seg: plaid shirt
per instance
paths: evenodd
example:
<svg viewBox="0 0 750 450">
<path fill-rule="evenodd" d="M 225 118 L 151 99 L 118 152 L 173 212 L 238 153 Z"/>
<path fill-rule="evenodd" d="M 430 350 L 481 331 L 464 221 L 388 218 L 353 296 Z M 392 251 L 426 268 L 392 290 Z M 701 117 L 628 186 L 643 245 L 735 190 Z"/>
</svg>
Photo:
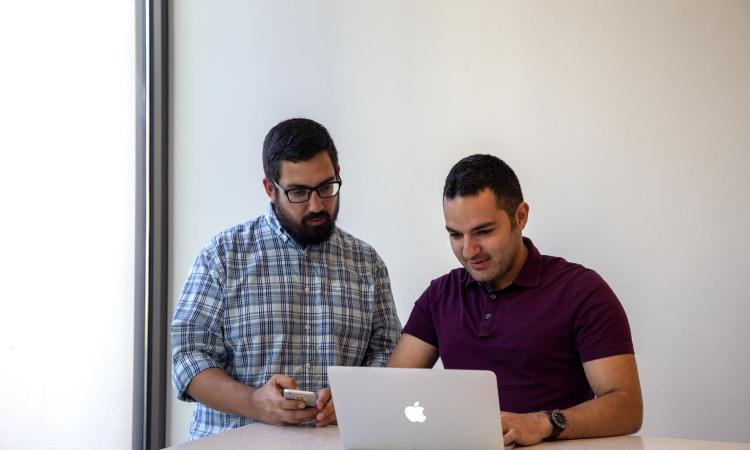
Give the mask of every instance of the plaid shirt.
<svg viewBox="0 0 750 450">
<path fill-rule="evenodd" d="M 267 214 L 218 234 L 200 253 L 191 270 L 179 299 L 171 326 L 173 357 L 173 382 L 180 400 L 195 401 L 185 392 L 191 379 L 202 370 L 214 367 L 221 368 L 239 382 L 258 388 L 265 384 L 274 374 L 284 374 L 295 378 L 302 390 L 316 391 L 328 386 L 327 367 L 333 365 L 356 366 L 385 366 L 399 338 L 401 326 L 397 316 L 386 267 L 372 247 L 337 228 L 329 240 L 303 249 L 282 229 L 271 207 Z M 216 411 L 198 403 L 194 411 L 189 434 L 194 439 L 251 423 L 253 419 Z"/>
</svg>

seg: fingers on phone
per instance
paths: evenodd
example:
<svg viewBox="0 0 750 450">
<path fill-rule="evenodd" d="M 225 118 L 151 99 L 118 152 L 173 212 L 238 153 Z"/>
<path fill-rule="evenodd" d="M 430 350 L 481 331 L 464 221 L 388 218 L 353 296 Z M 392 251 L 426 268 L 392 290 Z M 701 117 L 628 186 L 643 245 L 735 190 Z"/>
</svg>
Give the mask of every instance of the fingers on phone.
<svg viewBox="0 0 750 450">
<path fill-rule="evenodd" d="M 298 387 L 295 379 L 291 377 L 284 375 L 276 374 L 271 377 L 268 382 L 269 383 L 281 388 L 293 389 L 297 389 Z"/>
<path fill-rule="evenodd" d="M 292 424 L 297 424 L 308 421 L 314 419 L 316 414 L 315 410 L 311 408 L 299 410 L 283 410 L 281 414 L 285 423 Z"/>
<path fill-rule="evenodd" d="M 286 399 L 282 397 L 276 400 L 276 405 L 277 407 L 284 410 L 298 410 L 306 408 L 305 402 L 294 399 Z"/>
</svg>

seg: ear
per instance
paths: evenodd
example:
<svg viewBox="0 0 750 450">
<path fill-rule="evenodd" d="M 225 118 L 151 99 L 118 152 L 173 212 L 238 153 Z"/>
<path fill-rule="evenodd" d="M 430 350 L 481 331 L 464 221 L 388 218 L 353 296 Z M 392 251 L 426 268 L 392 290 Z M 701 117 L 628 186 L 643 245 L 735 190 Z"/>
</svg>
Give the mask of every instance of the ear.
<svg viewBox="0 0 750 450">
<path fill-rule="evenodd" d="M 275 185 L 266 177 L 264 177 L 262 181 L 265 192 L 268 196 L 273 204 L 274 202 L 275 204 Z"/>
<path fill-rule="evenodd" d="M 516 211 L 515 217 L 516 225 L 519 230 L 523 230 L 528 222 L 529 209 L 529 205 L 525 202 L 522 201 L 519 205 Z"/>
</svg>

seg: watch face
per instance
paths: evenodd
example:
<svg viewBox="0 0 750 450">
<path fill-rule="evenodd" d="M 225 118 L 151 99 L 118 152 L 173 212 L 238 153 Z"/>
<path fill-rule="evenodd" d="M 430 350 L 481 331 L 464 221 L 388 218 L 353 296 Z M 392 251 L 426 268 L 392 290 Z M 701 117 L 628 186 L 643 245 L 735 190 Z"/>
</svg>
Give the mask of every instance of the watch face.
<svg viewBox="0 0 750 450">
<path fill-rule="evenodd" d="M 565 429 L 566 423 L 566 418 L 564 414 L 560 411 L 558 410 L 553 410 L 550 415 L 550 417 L 553 422 L 557 427 L 561 429 Z"/>
</svg>

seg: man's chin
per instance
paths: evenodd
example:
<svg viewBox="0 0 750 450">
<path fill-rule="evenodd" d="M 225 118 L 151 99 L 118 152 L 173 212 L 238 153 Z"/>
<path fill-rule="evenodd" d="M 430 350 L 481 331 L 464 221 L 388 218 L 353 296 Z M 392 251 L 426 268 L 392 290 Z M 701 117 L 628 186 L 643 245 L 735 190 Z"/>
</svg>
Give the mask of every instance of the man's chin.
<svg viewBox="0 0 750 450">
<path fill-rule="evenodd" d="M 478 270 L 471 267 L 465 264 L 464 269 L 470 274 L 475 281 L 482 283 L 490 282 L 493 278 L 490 273 L 486 270 Z"/>
<path fill-rule="evenodd" d="M 335 228 L 334 224 L 330 222 L 326 222 L 326 223 L 319 225 L 314 226 L 306 225 L 304 231 L 304 238 L 308 243 L 313 245 L 321 243 L 329 239 L 333 232 Z"/>
</svg>

